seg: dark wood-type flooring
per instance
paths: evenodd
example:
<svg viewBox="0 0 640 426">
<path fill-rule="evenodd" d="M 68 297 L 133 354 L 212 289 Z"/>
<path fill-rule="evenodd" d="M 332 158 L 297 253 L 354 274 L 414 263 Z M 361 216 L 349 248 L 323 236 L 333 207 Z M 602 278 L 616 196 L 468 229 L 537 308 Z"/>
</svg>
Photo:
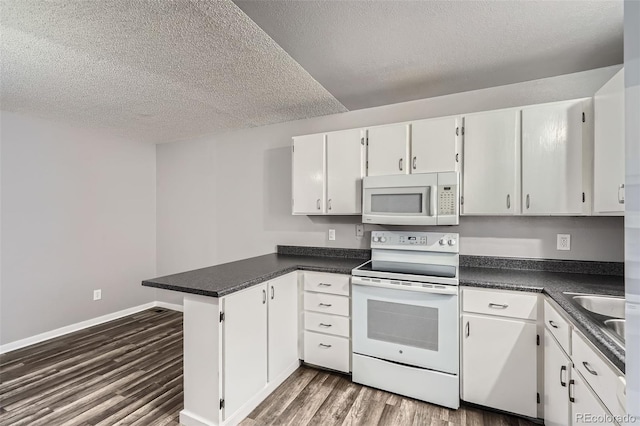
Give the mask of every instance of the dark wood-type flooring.
<svg viewBox="0 0 640 426">
<path fill-rule="evenodd" d="M 178 425 L 179 412 L 183 406 L 182 369 L 182 313 L 161 309 L 152 309 L 5 354 L 0 355 L 0 425 L 43 425 L 47 426 L 70 425 L 94 426 L 129 425 Z M 526 426 L 534 424 L 525 420 L 465 406 L 452 410 L 355 384 L 346 376 L 302 366 L 242 422 L 243 426 L 266 425 L 434 425 L 499 425 Z"/>
</svg>

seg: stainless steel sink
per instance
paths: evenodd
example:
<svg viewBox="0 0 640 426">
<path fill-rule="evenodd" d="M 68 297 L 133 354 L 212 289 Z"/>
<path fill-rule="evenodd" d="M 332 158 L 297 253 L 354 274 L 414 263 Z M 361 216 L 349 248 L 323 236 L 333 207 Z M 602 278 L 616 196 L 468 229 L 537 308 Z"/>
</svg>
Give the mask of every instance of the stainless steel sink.
<svg viewBox="0 0 640 426">
<path fill-rule="evenodd" d="M 567 293 L 569 301 L 581 310 L 587 316 L 597 324 L 602 331 L 612 337 L 620 346 L 624 347 L 625 339 L 625 299 L 621 297 L 617 297 L 589 294 Z"/>
<path fill-rule="evenodd" d="M 610 320 L 605 320 L 604 323 L 608 328 L 621 337 L 624 342 L 625 330 L 625 320 L 623 319 L 612 319 Z"/>
<path fill-rule="evenodd" d="M 590 295 L 576 295 L 572 297 L 576 303 L 588 311 L 597 314 L 614 318 L 625 318 L 625 298 Z"/>
</svg>

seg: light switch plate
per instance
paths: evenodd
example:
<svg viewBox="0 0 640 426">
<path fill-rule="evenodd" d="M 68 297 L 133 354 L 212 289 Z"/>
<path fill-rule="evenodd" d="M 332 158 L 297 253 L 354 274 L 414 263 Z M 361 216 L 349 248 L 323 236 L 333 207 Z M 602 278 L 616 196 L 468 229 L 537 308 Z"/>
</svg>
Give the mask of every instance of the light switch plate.
<svg viewBox="0 0 640 426">
<path fill-rule="evenodd" d="M 570 250 L 571 243 L 570 234 L 557 234 L 557 250 L 563 250 L 567 251 Z"/>
<path fill-rule="evenodd" d="M 101 299 L 101 289 L 97 289 L 93 291 L 93 300 L 96 301 Z"/>
<path fill-rule="evenodd" d="M 364 235 L 364 224 L 356 224 L 356 237 L 363 237 Z"/>
<path fill-rule="evenodd" d="M 328 237 L 329 241 L 335 241 L 336 237 L 335 229 L 329 229 L 328 233 Z"/>
</svg>

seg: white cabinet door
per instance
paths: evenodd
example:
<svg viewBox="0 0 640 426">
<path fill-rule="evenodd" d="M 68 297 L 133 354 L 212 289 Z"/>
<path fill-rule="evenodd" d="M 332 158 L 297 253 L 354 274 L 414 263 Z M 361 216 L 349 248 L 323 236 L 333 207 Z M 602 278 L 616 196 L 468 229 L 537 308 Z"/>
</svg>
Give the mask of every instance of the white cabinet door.
<svg viewBox="0 0 640 426">
<path fill-rule="evenodd" d="M 582 100 L 577 100 L 524 108 L 522 112 L 522 212 L 527 215 L 582 215 L 587 202 L 586 197 L 588 190 L 583 184 L 585 156 L 589 154 L 583 147 L 583 111 L 586 115 Z"/>
<path fill-rule="evenodd" d="M 293 214 L 322 214 L 325 208 L 324 201 L 324 187 L 325 137 L 322 133 L 313 135 L 301 136 L 293 138 L 293 157 L 292 166 L 293 168 L 292 179 Z"/>
<path fill-rule="evenodd" d="M 464 314 L 462 325 L 462 400 L 469 402 L 523 415 L 531 417 L 537 417 L 537 399 L 536 324 L 522 321 Z"/>
<path fill-rule="evenodd" d="M 503 110 L 473 114 L 465 116 L 465 129 L 463 155 L 463 196 L 462 213 L 468 215 L 505 215 L 518 214 L 520 210 L 520 109 L 515 109 Z"/>
<path fill-rule="evenodd" d="M 435 172 L 458 171 L 461 127 L 461 118 L 457 116 L 416 121 L 411 123 L 411 173 L 422 173 Z"/>
<path fill-rule="evenodd" d="M 576 370 L 572 369 L 571 374 L 569 395 L 571 403 L 571 425 L 577 426 L 586 424 L 605 425 L 614 425 L 615 423 L 606 420 L 612 418 L 611 414 L 603 406 L 600 401 L 588 386 L 584 380 Z"/>
<path fill-rule="evenodd" d="M 545 328 L 544 337 L 544 390 L 543 394 L 544 412 L 544 421 L 546 426 L 567 426 L 570 422 L 570 407 L 568 391 L 571 369 L 571 362 L 549 331 Z"/>
<path fill-rule="evenodd" d="M 225 318 L 223 322 L 223 368 L 224 372 L 223 379 L 224 419 L 228 418 L 244 404 L 267 385 L 267 291 L 266 284 L 261 284 L 228 296 L 224 297 L 224 308 Z"/>
<path fill-rule="evenodd" d="M 625 131 L 624 69 L 622 69 L 597 92 L 594 97 L 594 213 L 605 214 L 623 214 L 624 208 L 625 158 Z"/>
<path fill-rule="evenodd" d="M 398 124 L 400 125 L 381 126 L 368 129 L 367 133 L 368 141 L 368 163 L 367 176 L 403 174 L 408 174 L 410 169 L 407 163 L 409 146 L 409 124 Z"/>
<path fill-rule="evenodd" d="M 363 135 L 361 129 L 355 129 L 338 132 L 327 133 L 327 214 L 361 214 L 362 196 L 361 190 L 362 186 L 364 151 Z"/>
<path fill-rule="evenodd" d="M 267 283 L 269 300 L 268 301 L 268 380 L 271 381 L 279 376 L 290 366 L 298 361 L 298 297 L 297 272 L 293 272 L 275 279 Z"/>
</svg>

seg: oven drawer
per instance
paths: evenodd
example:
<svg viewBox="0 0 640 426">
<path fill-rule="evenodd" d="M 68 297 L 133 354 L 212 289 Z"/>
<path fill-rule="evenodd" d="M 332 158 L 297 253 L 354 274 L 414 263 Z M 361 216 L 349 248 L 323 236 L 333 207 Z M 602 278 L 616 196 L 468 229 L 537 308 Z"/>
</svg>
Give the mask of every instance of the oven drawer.
<svg viewBox="0 0 640 426">
<path fill-rule="evenodd" d="M 350 290 L 350 275 L 310 272 L 304 272 L 304 289 L 310 291 L 326 293 L 340 295 L 349 296 Z"/>
<path fill-rule="evenodd" d="M 544 321 L 546 328 L 546 332 L 550 332 L 557 340 L 562 348 L 567 354 L 571 354 L 570 339 L 571 333 L 571 329 L 568 322 L 546 301 L 544 301 Z"/>
<path fill-rule="evenodd" d="M 304 291 L 304 309 L 307 311 L 312 311 L 331 314 L 346 316 L 348 317 L 350 312 L 349 305 L 349 298 L 345 296 L 341 296 L 321 293 L 315 293 Z"/>
<path fill-rule="evenodd" d="M 350 370 L 350 342 L 348 338 L 332 336 L 322 334 L 309 331 L 304 331 L 304 362 L 331 369 L 348 373 Z"/>
<path fill-rule="evenodd" d="M 346 337 L 350 337 L 350 322 L 349 318 L 340 316 L 311 312 L 304 312 L 304 324 L 306 330 L 336 335 Z"/>
<path fill-rule="evenodd" d="M 537 318 L 537 305 L 538 295 L 519 292 L 505 291 L 495 291 L 475 290 L 464 288 L 462 305 L 465 312 L 493 315 L 515 318 L 534 320 Z"/>
</svg>

